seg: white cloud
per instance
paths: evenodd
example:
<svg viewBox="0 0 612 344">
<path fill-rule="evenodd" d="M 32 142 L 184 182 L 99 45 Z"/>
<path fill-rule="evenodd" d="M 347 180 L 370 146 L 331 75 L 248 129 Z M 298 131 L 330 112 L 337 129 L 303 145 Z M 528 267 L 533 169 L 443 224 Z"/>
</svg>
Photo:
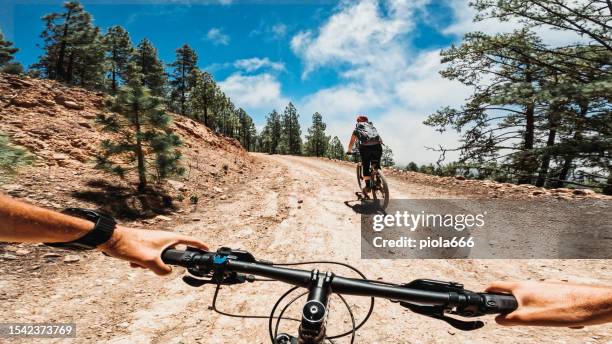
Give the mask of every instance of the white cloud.
<svg viewBox="0 0 612 344">
<path fill-rule="evenodd" d="M 273 25 L 270 29 L 271 32 L 274 39 L 280 39 L 284 38 L 287 33 L 288 28 L 285 24 L 281 23 L 278 23 Z"/>
<path fill-rule="evenodd" d="M 274 75 L 268 73 L 264 73 L 255 75 L 244 75 L 238 72 L 231 75 L 227 78 L 219 83 L 220 87 L 226 95 L 230 97 L 235 104 L 244 108 L 249 113 L 253 115 L 257 113 L 267 113 L 274 109 L 282 109 L 289 101 L 282 96 L 281 85 Z"/>
<path fill-rule="evenodd" d="M 252 57 L 254 58 L 236 60 L 233 64 L 235 68 L 244 70 L 247 72 L 253 72 L 262 69 L 270 69 L 276 71 L 285 71 L 285 65 L 281 62 L 272 62 L 268 57 L 264 58 Z"/>
<path fill-rule="evenodd" d="M 387 60 L 394 60 L 397 56 L 402 54 L 401 46 L 397 44 L 400 39 L 413 28 L 414 24 L 412 19 L 415 11 L 423 5 L 423 1 L 389 0 L 384 2 L 385 15 L 376 0 L 363 0 L 357 3 L 346 2 L 341 5 L 336 13 L 316 32 L 312 30 L 302 31 L 295 35 L 291 41 L 291 48 L 297 55 L 301 57 L 305 65 L 304 76 L 319 67 L 347 65 L 353 67 L 374 66 L 372 65 L 384 66 Z"/>
<path fill-rule="evenodd" d="M 225 34 L 221 28 L 212 28 L 207 32 L 206 36 L 206 40 L 210 41 L 216 45 L 228 45 L 230 41 L 230 39 L 229 35 Z"/>
</svg>

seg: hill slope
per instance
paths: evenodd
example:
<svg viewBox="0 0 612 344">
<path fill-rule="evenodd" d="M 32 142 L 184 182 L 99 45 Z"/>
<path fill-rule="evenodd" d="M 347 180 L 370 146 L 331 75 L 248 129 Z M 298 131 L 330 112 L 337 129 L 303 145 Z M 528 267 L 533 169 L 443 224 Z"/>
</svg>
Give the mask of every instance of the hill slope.
<svg viewBox="0 0 612 344">
<path fill-rule="evenodd" d="M 34 165 L 23 169 L 10 183 L 2 186 L 3 191 L 36 204 L 58 209 L 68 206 L 83 206 L 103 209 L 117 216 L 132 219 L 150 217 L 189 206 L 191 197 L 197 197 L 200 205 L 216 197 L 229 197 L 225 194 L 231 185 L 242 181 L 252 166 L 252 160 L 237 141 L 218 135 L 203 125 L 187 118 L 173 116 L 173 127 L 184 143 L 181 149 L 184 157 L 183 162 L 186 172 L 184 176 L 155 187 L 157 192 L 143 196 L 134 194 L 133 180 L 124 180 L 94 169 L 93 161 L 101 140 L 112 136 L 98 130 L 95 118 L 102 109 L 104 94 L 67 86 L 54 81 L 15 77 L 7 74 L 0 74 L 0 134 L 7 134 L 13 143 L 25 147 L 36 159 Z"/>
</svg>

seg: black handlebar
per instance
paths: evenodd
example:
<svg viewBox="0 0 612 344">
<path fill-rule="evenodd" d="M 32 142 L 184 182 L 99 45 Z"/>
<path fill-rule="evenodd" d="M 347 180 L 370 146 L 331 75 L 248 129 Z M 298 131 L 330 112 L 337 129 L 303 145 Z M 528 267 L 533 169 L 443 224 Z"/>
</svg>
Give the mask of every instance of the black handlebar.
<svg viewBox="0 0 612 344">
<path fill-rule="evenodd" d="M 509 294 L 487 293 L 478 293 L 463 289 L 463 285 L 452 282 L 443 282 L 431 280 L 416 280 L 408 284 L 398 285 L 378 283 L 373 281 L 333 276 L 331 283 L 332 293 L 383 298 L 395 301 L 415 312 L 437 318 L 443 317 L 443 313 L 455 314 L 466 317 L 473 317 L 489 314 L 504 314 L 514 311 L 518 306 L 515 297 Z M 223 248 L 215 253 L 192 249 L 186 251 L 171 249 L 166 250 L 162 255 L 162 260 L 167 264 L 181 266 L 189 269 L 191 273 L 197 276 L 210 276 L 215 278 L 215 271 L 224 271 L 224 276 L 217 276 L 216 283 L 222 283 L 224 278 L 233 281 L 238 279 L 231 279 L 227 274 L 250 274 L 271 279 L 301 287 L 308 288 L 315 272 L 322 278 L 327 274 L 323 272 L 278 267 L 268 262 L 257 261 L 249 252 Z"/>
</svg>

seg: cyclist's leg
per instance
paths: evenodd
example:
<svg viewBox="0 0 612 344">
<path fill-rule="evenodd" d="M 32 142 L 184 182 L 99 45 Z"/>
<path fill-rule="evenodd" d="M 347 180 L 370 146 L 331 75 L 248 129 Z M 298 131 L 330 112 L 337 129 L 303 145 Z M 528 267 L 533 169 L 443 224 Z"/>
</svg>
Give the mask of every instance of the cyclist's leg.
<svg viewBox="0 0 612 344">
<path fill-rule="evenodd" d="M 371 170 L 372 151 L 370 146 L 360 146 L 360 148 L 359 148 L 362 161 L 363 169 L 363 179 L 365 183 L 366 188 L 370 188 Z"/>
<path fill-rule="evenodd" d="M 376 161 L 376 168 L 379 169 L 380 169 L 380 163 L 382 156 L 382 145 L 380 144 L 376 144 L 378 145 L 373 145 L 371 149 L 371 161 Z"/>
</svg>

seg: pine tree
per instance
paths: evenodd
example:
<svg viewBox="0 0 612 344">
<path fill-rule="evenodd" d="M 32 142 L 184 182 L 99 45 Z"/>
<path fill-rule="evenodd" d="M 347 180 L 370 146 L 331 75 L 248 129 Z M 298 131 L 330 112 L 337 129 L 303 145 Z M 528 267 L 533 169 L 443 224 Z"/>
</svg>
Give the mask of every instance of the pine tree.
<svg viewBox="0 0 612 344">
<path fill-rule="evenodd" d="M 282 130 L 279 143 L 279 152 L 282 154 L 286 154 L 297 155 L 301 154 L 302 143 L 301 136 L 301 131 L 299 121 L 299 115 L 294 105 L 290 102 L 285 109 L 282 117 L 281 124 Z"/>
<path fill-rule="evenodd" d="M 86 86 L 101 87 L 100 76 L 103 71 L 103 59 L 99 58 L 100 50 L 100 44 L 99 29 L 93 26 L 92 16 L 88 13 L 78 1 L 70 1 L 63 4 L 64 12 L 47 14 L 43 18 L 45 29 L 40 36 L 44 42 L 43 48 L 45 53 L 33 67 L 39 69 L 43 75 L 49 78 Z"/>
<path fill-rule="evenodd" d="M 145 190 L 151 175 L 160 180 L 176 174 L 183 174 L 183 169 L 178 165 L 181 155 L 177 148 L 181 143 L 179 137 L 172 132 L 169 126 L 171 118 L 164 112 L 162 99 L 151 95 L 150 91 L 137 80 L 132 80 L 129 84 L 119 89 L 116 96 L 108 100 L 107 107 L 109 113 L 98 116 L 98 122 L 104 125 L 102 130 L 118 134 L 119 138 L 112 140 L 103 140 L 101 146 L 102 154 L 97 157 L 97 168 L 117 174 L 122 177 L 126 177 L 129 172 L 136 171 L 138 176 L 138 190 L 141 192 Z M 149 166 L 155 166 L 155 174 L 149 170 Z"/>
<path fill-rule="evenodd" d="M 20 167 L 30 164 L 34 161 L 34 157 L 28 153 L 26 149 L 11 144 L 9 139 L 7 136 L 0 134 L 0 182 L 4 182 L 14 175 Z"/>
<path fill-rule="evenodd" d="M 333 136 L 335 137 L 330 141 L 330 146 L 328 150 L 328 157 L 333 159 L 340 160 L 344 160 L 345 156 L 344 146 L 343 146 L 341 142 L 337 136 Z"/>
<path fill-rule="evenodd" d="M 408 171 L 418 172 L 419 171 L 419 167 L 416 163 L 411 161 L 407 166 L 406 169 Z"/>
<path fill-rule="evenodd" d="M 176 50 L 176 61 L 168 65 L 173 68 L 172 79 L 170 80 L 171 92 L 171 102 L 174 108 L 183 116 L 186 114 L 186 102 L 189 94 L 194 85 L 193 73 L 192 72 L 197 69 L 197 53 L 187 44 L 185 44 Z"/>
<path fill-rule="evenodd" d="M 3 34 L 0 30 L 0 67 L 1 67 L 10 62 L 14 59 L 14 54 L 20 50 L 14 47 L 13 48 L 13 43 L 7 40 L 6 41 Z"/>
<path fill-rule="evenodd" d="M 308 130 L 308 134 L 306 137 L 307 140 L 306 145 L 306 153 L 309 155 L 319 157 L 325 156 L 328 148 L 330 137 L 325 135 L 326 124 L 322 120 L 322 116 L 317 111 L 312 117 L 312 126 Z"/>
<path fill-rule="evenodd" d="M 395 165 L 392 149 L 387 145 L 384 145 L 382 154 L 381 159 L 381 166 L 386 167 L 391 167 Z"/>
<path fill-rule="evenodd" d="M 111 26 L 103 38 L 107 63 L 106 71 L 109 76 L 110 82 L 110 89 L 113 95 L 115 94 L 119 86 L 128 80 L 128 68 L 130 59 L 133 49 L 129 34 L 122 26 Z"/>
<path fill-rule="evenodd" d="M 203 122 L 205 126 L 214 128 L 214 113 L 211 112 L 215 98 L 216 84 L 212 77 L 212 75 L 207 72 L 201 72 L 197 69 L 192 71 L 192 77 L 194 81 L 194 85 L 192 91 L 189 95 L 187 102 L 187 106 L 192 116 Z"/>
<path fill-rule="evenodd" d="M 163 64 L 158 57 L 157 50 L 149 40 L 144 38 L 137 46 L 131 57 L 132 66 L 136 67 L 136 71 L 130 71 L 129 73 L 131 77 L 138 78 L 142 85 L 148 88 L 153 96 L 164 97 L 166 93 L 166 76 L 164 71 Z"/>
</svg>

